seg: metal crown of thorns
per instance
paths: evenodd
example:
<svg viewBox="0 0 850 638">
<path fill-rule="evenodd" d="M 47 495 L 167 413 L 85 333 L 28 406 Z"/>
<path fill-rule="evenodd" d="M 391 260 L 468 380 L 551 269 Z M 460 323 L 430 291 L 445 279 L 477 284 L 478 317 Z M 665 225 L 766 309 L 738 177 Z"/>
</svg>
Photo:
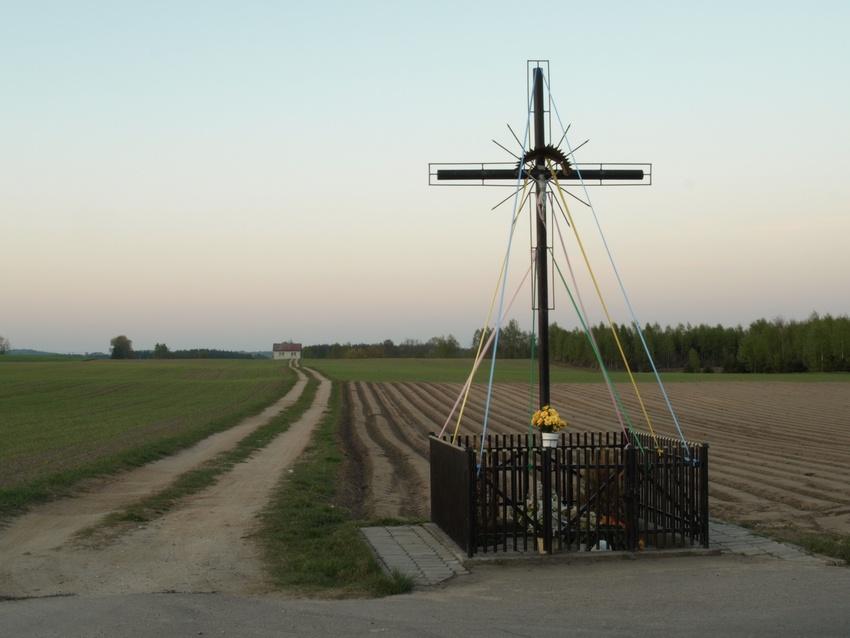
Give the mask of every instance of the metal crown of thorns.
<svg viewBox="0 0 850 638">
<path fill-rule="evenodd" d="M 562 169 L 565 177 L 571 172 L 570 161 L 560 149 L 550 144 L 527 151 L 522 161 L 518 163 L 517 168 L 521 169 L 523 164 L 527 164 L 538 159 L 547 159 L 559 165 Z"/>
</svg>

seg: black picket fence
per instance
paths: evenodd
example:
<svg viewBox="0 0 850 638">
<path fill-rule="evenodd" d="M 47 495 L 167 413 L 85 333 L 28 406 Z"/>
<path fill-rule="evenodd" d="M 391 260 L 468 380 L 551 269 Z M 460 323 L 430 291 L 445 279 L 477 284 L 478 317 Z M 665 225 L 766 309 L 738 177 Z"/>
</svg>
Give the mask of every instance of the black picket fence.
<svg viewBox="0 0 850 638">
<path fill-rule="evenodd" d="M 431 511 L 432 520 L 471 557 L 477 552 L 540 551 L 544 553 L 612 549 L 633 551 L 644 548 L 708 547 L 708 446 L 640 433 L 628 438 L 622 433 L 571 433 L 560 437 L 556 448 L 542 448 L 539 435 L 488 435 L 482 452 L 480 438 L 466 436 L 453 441 L 430 435 Z"/>
</svg>

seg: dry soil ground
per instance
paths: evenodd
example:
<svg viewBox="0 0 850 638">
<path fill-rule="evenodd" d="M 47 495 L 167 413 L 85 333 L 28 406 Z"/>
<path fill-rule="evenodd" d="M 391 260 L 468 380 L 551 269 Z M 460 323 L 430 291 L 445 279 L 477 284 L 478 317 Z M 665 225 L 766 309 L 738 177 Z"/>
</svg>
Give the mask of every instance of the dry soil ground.
<svg viewBox="0 0 850 638">
<path fill-rule="evenodd" d="M 108 481 L 93 484 L 76 497 L 37 508 L 0 529 L 0 598 L 78 594 L 99 595 L 178 591 L 248 594 L 264 590 L 262 569 L 254 547 L 246 537 L 275 483 L 303 448 L 326 406 L 331 385 L 323 379 L 314 405 L 290 430 L 203 492 L 189 498 L 162 519 L 126 531 L 109 542 L 95 547 L 76 542 L 74 534 L 135 500 L 167 485 L 174 477 L 235 444 L 244 435 L 294 401 L 307 381 L 300 370 L 301 381 L 289 394 L 260 415 L 185 452 Z M 731 521 L 770 525 L 792 523 L 807 529 L 850 533 L 850 473 L 847 436 L 850 430 L 850 383 L 711 383 L 672 383 L 666 389 L 688 441 L 710 443 L 711 515 Z M 429 505 L 428 432 L 440 432 L 461 390 L 459 384 L 351 383 L 343 387 L 343 423 L 339 434 L 348 457 L 340 500 L 360 517 L 389 516 L 427 517 Z M 552 399 L 573 430 L 611 430 L 617 427 L 606 388 L 595 385 L 565 385 L 552 388 Z M 494 389 L 488 427 L 490 432 L 524 432 L 530 398 L 527 387 L 508 385 Z M 676 435 L 660 391 L 647 387 L 641 390 L 651 418 L 661 414 L 654 426 L 658 434 Z M 483 418 L 486 388 L 475 386 L 468 400 L 461 432 L 479 433 Z M 640 413 L 634 400 L 624 399 L 632 414 Z"/>
<path fill-rule="evenodd" d="M 710 511 L 714 518 L 760 526 L 795 525 L 805 530 L 850 533 L 850 383 L 744 382 L 671 383 L 665 387 L 680 427 L 689 442 L 709 443 Z M 459 384 L 379 383 L 348 383 L 345 389 L 348 411 L 343 435 L 353 454 L 363 460 L 348 478 L 359 492 L 364 515 L 428 515 L 429 481 L 427 433 L 441 432 L 462 388 Z M 607 389 L 601 385 L 554 385 L 550 398 L 573 431 L 612 431 L 619 428 Z M 528 386 L 506 385 L 494 388 L 487 426 L 490 433 L 525 432 L 530 400 Z M 654 431 L 659 435 L 679 437 L 660 388 L 649 384 L 639 388 Z M 487 388 L 474 387 L 467 402 L 460 433 L 481 433 Z M 647 430 L 639 404 L 629 387 L 617 388 L 637 428 Z M 450 421 L 446 432 L 453 433 L 457 421 Z"/>
</svg>

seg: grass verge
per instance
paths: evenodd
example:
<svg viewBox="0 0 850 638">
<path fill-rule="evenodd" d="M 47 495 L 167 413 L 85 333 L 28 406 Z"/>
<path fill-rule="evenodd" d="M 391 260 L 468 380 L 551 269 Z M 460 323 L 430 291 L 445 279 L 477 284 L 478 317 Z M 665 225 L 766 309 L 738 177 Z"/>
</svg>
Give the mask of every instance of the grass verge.
<svg viewBox="0 0 850 638">
<path fill-rule="evenodd" d="M 334 383 L 328 410 L 315 432 L 303 455 L 280 484 L 271 502 L 261 516 L 261 525 L 255 536 L 263 547 L 272 583 L 276 588 L 300 595 L 335 598 L 384 596 L 409 592 L 414 585 L 411 576 L 395 572 L 390 577 L 383 571 L 359 530 L 359 523 L 347 512 L 333 505 L 337 482 L 343 458 L 335 435 L 340 417 L 340 398 L 339 383 Z"/>
<path fill-rule="evenodd" d="M 772 538 L 781 542 L 788 542 L 796 545 L 808 552 L 841 560 L 850 564 L 850 536 L 823 532 L 816 533 L 803 531 L 793 527 L 764 529 L 764 533 Z"/>
</svg>

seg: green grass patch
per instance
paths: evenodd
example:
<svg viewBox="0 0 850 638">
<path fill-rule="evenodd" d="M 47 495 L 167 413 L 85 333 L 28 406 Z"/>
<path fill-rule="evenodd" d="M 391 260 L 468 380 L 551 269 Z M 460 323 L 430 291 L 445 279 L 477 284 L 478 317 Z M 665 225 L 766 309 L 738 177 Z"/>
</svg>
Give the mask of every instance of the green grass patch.
<svg viewBox="0 0 850 638">
<path fill-rule="evenodd" d="M 759 529 L 759 533 L 763 533 L 776 540 L 794 544 L 811 553 L 838 559 L 850 564 L 850 536 L 824 532 L 816 533 L 803 531 L 795 527 Z"/>
<path fill-rule="evenodd" d="M 80 480 L 144 464 L 183 449 L 214 433 L 231 427 L 244 418 L 259 412 L 292 388 L 297 380 L 294 371 L 278 362 L 242 360 L 140 361 L 84 360 L 80 359 L 46 360 L 35 357 L 24 360 L 0 358 L 0 437 L 0 518 L 19 513 L 31 504 L 57 497 Z"/>
<path fill-rule="evenodd" d="M 342 381 L 397 382 L 441 382 L 464 383 L 472 372 L 473 359 L 435 359 L 429 358 L 389 359 L 304 359 L 303 364 L 320 372 L 331 379 Z M 494 383 L 530 383 L 532 376 L 532 360 L 497 360 L 494 373 Z M 601 374 L 590 371 L 553 367 L 551 371 L 552 382 L 593 382 L 601 380 Z M 477 383 L 486 383 L 490 377 L 490 361 L 483 361 L 472 380 Z M 533 370 L 534 378 L 538 377 L 536 361 Z"/>
<path fill-rule="evenodd" d="M 406 359 L 376 358 L 372 359 L 304 359 L 303 364 L 320 372 L 331 379 L 342 381 L 392 382 L 435 382 L 464 383 L 472 372 L 473 359 L 447 359 L 417 358 Z M 663 382 L 772 381 L 817 382 L 826 381 L 850 381 L 850 374 L 716 374 L 665 372 L 660 375 Z M 539 379 L 539 362 L 530 360 L 498 359 L 494 369 L 494 383 L 531 383 L 532 375 L 536 384 Z M 553 364 L 550 368 L 550 383 L 605 383 L 601 371 L 575 368 Z M 487 359 L 481 363 L 473 379 L 477 383 L 487 383 L 490 377 L 491 361 Z M 655 375 L 651 373 L 633 373 L 637 382 L 656 382 Z M 615 383 L 628 383 L 630 378 L 626 372 L 613 372 L 611 376 Z"/>
<path fill-rule="evenodd" d="M 261 528 L 255 535 L 263 545 L 272 583 L 276 587 L 299 595 L 333 597 L 382 596 L 409 592 L 414 584 L 411 577 L 397 573 L 389 576 L 384 573 L 359 530 L 359 523 L 346 511 L 333 505 L 337 482 L 343 458 L 335 435 L 340 416 L 339 384 L 334 383 L 328 411 L 317 428 L 305 452 L 281 483 L 272 501 L 263 514 Z"/>
</svg>

